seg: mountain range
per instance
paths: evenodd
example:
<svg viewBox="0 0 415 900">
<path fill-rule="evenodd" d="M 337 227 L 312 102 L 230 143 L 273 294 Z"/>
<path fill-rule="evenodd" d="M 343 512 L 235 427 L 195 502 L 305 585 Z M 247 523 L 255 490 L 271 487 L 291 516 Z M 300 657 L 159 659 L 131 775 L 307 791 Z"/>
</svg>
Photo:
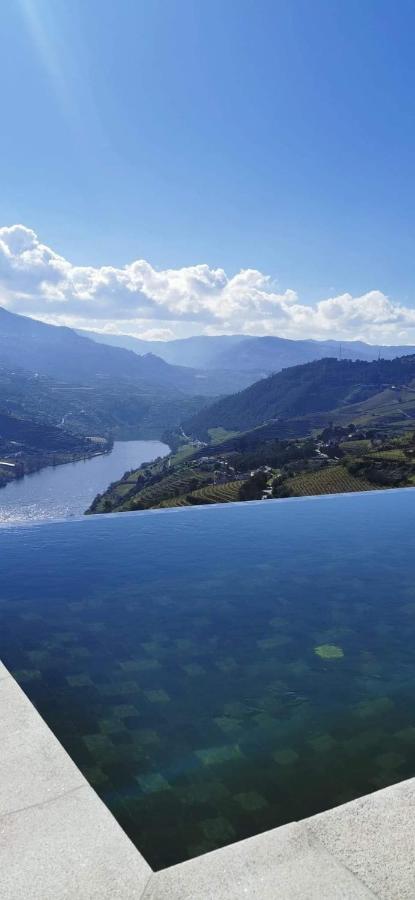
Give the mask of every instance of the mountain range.
<svg viewBox="0 0 415 900">
<path fill-rule="evenodd" d="M 271 336 L 261 337 L 238 335 L 199 336 L 168 341 L 146 341 L 127 335 L 114 335 L 92 332 L 77 332 L 86 336 L 97 342 L 125 348 L 140 354 L 151 352 L 171 364 L 201 369 L 238 372 L 251 375 L 251 382 L 288 367 L 329 357 L 371 361 L 379 358 L 390 359 L 415 352 L 415 347 L 406 345 L 396 346 L 372 345 L 359 341 L 337 341 L 293 340 Z"/>
<path fill-rule="evenodd" d="M 104 433 L 114 436 L 160 436 L 163 432 L 184 422 L 186 432 L 204 439 L 212 427 L 241 431 L 260 426 L 267 422 L 324 412 L 365 402 L 385 385 L 406 384 L 415 376 L 413 371 L 415 356 L 396 358 L 396 354 L 406 354 L 414 348 L 373 346 L 359 342 L 344 342 L 341 347 L 334 341 L 293 341 L 275 337 L 203 336 L 168 342 L 144 342 L 128 336 L 112 336 L 111 340 L 127 340 L 129 348 L 102 343 L 104 335 L 80 334 L 69 328 L 50 325 L 0 308 L 0 410 L 7 414 L 30 417 L 56 425 L 62 424 L 77 433 Z M 180 357 L 182 365 L 178 365 L 152 352 L 136 353 L 144 348 L 162 352 L 172 360 Z"/>
<path fill-rule="evenodd" d="M 168 387 L 188 395 L 215 396 L 245 387 L 252 380 L 248 377 L 234 378 L 231 373 L 211 372 L 170 364 L 150 351 L 141 356 L 127 349 L 96 342 L 69 328 L 47 324 L 31 318 L 12 313 L 0 307 L 0 363 L 6 366 L 24 368 L 55 379 L 78 383 L 100 379 L 128 379 L 135 382 Z"/>
<path fill-rule="evenodd" d="M 174 367 L 150 353 L 141 358 L 131 351 L 104 346 L 78 335 L 72 330 L 42 323 L 36 320 L 15 314 L 0 308 L 0 413 L 51 426 L 59 426 L 77 434 L 87 435 L 94 434 L 125 438 L 160 438 L 166 428 L 176 425 L 203 404 L 197 373 L 187 368 Z"/>
</svg>

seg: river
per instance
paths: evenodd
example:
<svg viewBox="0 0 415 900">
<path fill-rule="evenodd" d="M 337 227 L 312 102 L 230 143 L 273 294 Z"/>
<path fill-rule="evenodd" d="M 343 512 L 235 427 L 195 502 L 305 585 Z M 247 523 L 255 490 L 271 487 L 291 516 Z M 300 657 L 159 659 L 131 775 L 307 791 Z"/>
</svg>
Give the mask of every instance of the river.
<svg viewBox="0 0 415 900">
<path fill-rule="evenodd" d="M 102 493 L 113 481 L 117 480 L 128 470 L 139 467 L 141 463 L 150 461 L 169 452 L 169 446 L 159 441 L 117 441 L 110 453 L 54 467 L 48 467 L 17 480 L 0 489 L 0 522 L 17 523 L 69 517 L 82 515 L 89 506 L 97 493 Z"/>
</svg>

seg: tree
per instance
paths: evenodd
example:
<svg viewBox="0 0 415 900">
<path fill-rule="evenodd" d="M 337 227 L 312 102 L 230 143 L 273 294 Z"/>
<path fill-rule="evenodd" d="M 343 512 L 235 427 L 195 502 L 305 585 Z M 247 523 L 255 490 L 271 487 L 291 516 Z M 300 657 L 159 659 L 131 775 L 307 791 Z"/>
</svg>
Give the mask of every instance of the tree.
<svg viewBox="0 0 415 900">
<path fill-rule="evenodd" d="M 264 472 L 260 471 L 251 476 L 248 480 L 242 483 L 239 493 L 239 500 L 251 500 L 260 499 L 262 496 L 263 490 L 267 487 L 268 479 Z"/>
</svg>

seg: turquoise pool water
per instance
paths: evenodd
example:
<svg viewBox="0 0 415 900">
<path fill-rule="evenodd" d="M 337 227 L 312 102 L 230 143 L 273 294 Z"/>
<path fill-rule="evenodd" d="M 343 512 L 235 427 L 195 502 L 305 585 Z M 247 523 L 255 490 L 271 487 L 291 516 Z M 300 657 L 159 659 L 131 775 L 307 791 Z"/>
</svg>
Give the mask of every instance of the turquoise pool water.
<svg viewBox="0 0 415 900">
<path fill-rule="evenodd" d="M 152 866 L 160 868 L 286 822 L 307 816 L 415 774 L 415 491 L 402 491 L 115 515 L 0 529 L 0 655 L 55 733 Z"/>
</svg>

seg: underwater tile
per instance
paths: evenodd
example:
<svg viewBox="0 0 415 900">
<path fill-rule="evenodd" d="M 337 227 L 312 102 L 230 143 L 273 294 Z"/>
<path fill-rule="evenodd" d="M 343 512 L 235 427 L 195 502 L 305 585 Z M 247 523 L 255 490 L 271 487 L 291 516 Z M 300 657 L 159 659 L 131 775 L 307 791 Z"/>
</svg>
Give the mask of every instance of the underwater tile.
<svg viewBox="0 0 415 900">
<path fill-rule="evenodd" d="M 415 616 L 415 601 L 410 602 L 406 603 L 400 607 L 400 610 L 408 615 L 413 616 Z"/>
<path fill-rule="evenodd" d="M 242 717 L 246 715 L 249 709 L 248 704 L 236 701 L 234 702 L 226 703 L 223 707 L 223 711 L 226 716 L 233 718 L 237 718 Z"/>
<path fill-rule="evenodd" d="M 195 755 L 202 761 L 204 765 L 214 765 L 218 764 L 239 758 L 243 756 L 239 745 L 235 744 L 236 745 L 226 745 L 207 748 L 195 751 Z"/>
<path fill-rule="evenodd" d="M 214 841 L 210 841 L 206 839 L 205 841 L 201 841 L 200 843 L 188 845 L 187 849 L 188 853 L 188 858 L 192 859 L 196 857 L 201 856 L 215 849 L 216 846 Z"/>
<path fill-rule="evenodd" d="M 159 773 L 151 773 L 147 775 L 136 776 L 136 780 L 144 793 L 149 794 L 158 793 L 164 791 L 171 790 L 171 786 L 167 780 Z"/>
<path fill-rule="evenodd" d="M 355 734 L 346 740 L 342 741 L 342 749 L 349 754 L 354 755 L 362 753 L 365 754 L 367 751 L 377 747 L 382 739 L 382 734 L 379 735 L 378 731 L 368 730 Z"/>
<path fill-rule="evenodd" d="M 392 773 L 391 771 L 381 770 L 381 772 L 372 776 L 369 780 L 372 785 L 374 785 L 375 789 L 380 790 L 386 787 L 390 787 L 394 782 L 400 780 L 400 775 L 396 772 Z"/>
<path fill-rule="evenodd" d="M 317 644 L 336 644 L 342 641 L 346 637 L 348 637 L 354 633 L 351 628 L 345 626 L 341 626 L 323 630 L 325 631 L 316 632 L 314 636 Z"/>
<path fill-rule="evenodd" d="M 93 682 L 91 678 L 85 673 L 79 673 L 81 674 L 67 676 L 66 680 L 71 687 L 88 687 L 93 686 Z"/>
<path fill-rule="evenodd" d="M 146 652 L 151 653 L 155 655 L 157 655 L 160 651 L 162 649 L 160 644 L 156 642 L 152 641 L 146 641 L 148 642 L 143 642 L 141 645 L 144 649 Z"/>
<path fill-rule="evenodd" d="M 277 717 L 273 717 L 266 712 L 261 712 L 252 716 L 252 721 L 259 727 L 265 731 L 271 733 L 279 730 L 280 726 L 280 722 Z"/>
<path fill-rule="evenodd" d="M 276 616 L 277 617 L 274 617 L 269 620 L 269 624 L 274 628 L 283 628 L 288 626 L 289 624 L 288 620 L 284 618 Z"/>
<path fill-rule="evenodd" d="M 415 726 L 407 726 L 409 727 L 400 730 L 400 731 L 396 732 L 395 736 L 398 740 L 403 742 L 403 743 L 411 745 L 415 745 Z"/>
<path fill-rule="evenodd" d="M 226 673 L 227 672 L 233 671 L 239 667 L 235 659 L 231 657 L 226 657 L 215 662 L 216 667 L 222 671 Z"/>
<path fill-rule="evenodd" d="M 373 717 L 380 715 L 383 715 L 389 712 L 393 709 L 394 705 L 393 701 L 388 697 L 378 697 L 380 698 L 369 699 L 365 701 L 362 701 L 354 707 L 354 710 L 360 718 Z"/>
<path fill-rule="evenodd" d="M 41 679 L 41 672 L 36 669 L 24 669 L 20 670 L 13 670 L 12 673 L 14 677 L 18 683 L 22 683 L 35 681 Z"/>
<path fill-rule="evenodd" d="M 106 626 L 104 622 L 96 622 L 88 625 L 86 627 L 90 632 L 94 634 L 98 634 L 102 633 L 106 631 Z"/>
<path fill-rule="evenodd" d="M 99 734 L 101 735 L 87 735 L 82 738 L 83 742 L 91 755 L 100 767 L 104 768 L 109 764 L 113 764 L 117 759 L 122 767 L 122 759 L 120 753 L 120 748 L 112 741 L 108 735 Z"/>
<path fill-rule="evenodd" d="M 161 664 L 158 659 L 154 658 L 150 658 L 141 660 L 137 664 L 137 671 L 140 672 L 151 671 L 156 670 L 161 668 Z"/>
<path fill-rule="evenodd" d="M 382 674 L 382 667 L 380 663 L 374 659 L 365 659 L 360 662 L 359 666 L 359 670 L 362 674 L 370 677 L 379 679 Z"/>
<path fill-rule="evenodd" d="M 160 737 L 158 733 L 154 730 L 149 728 L 144 728 L 140 729 L 136 729 L 131 732 L 135 741 L 144 746 L 149 746 L 154 745 L 160 743 Z"/>
<path fill-rule="evenodd" d="M 80 646 L 75 647 L 71 648 L 71 655 L 73 658 L 86 659 L 91 657 L 91 652 L 88 647 Z"/>
<path fill-rule="evenodd" d="M 272 754 L 273 759 L 280 765 L 287 766 L 294 764 L 298 760 L 299 756 L 297 752 L 290 748 L 286 748 L 277 751 Z"/>
<path fill-rule="evenodd" d="M 375 762 L 381 769 L 388 770 L 393 770 L 398 768 L 405 763 L 405 758 L 401 754 L 392 751 L 381 754 L 375 758 Z"/>
<path fill-rule="evenodd" d="M 95 685 L 96 689 L 105 696 L 120 696 L 134 693 L 136 694 L 138 690 L 138 686 L 136 682 L 132 681 L 124 682 L 114 682 L 108 683 L 104 683 L 100 685 Z"/>
<path fill-rule="evenodd" d="M 139 660 L 131 660 L 120 663 L 122 669 L 127 672 L 134 672 L 149 671 L 161 668 L 160 660 L 154 659 L 146 659 L 144 658 Z"/>
<path fill-rule="evenodd" d="M 234 796 L 234 800 L 238 803 L 241 808 L 247 811 L 256 811 L 265 808 L 268 804 L 267 800 L 260 794 L 255 791 L 249 791 L 251 792 L 241 793 Z"/>
<path fill-rule="evenodd" d="M 374 629 L 376 633 L 382 637 L 388 638 L 393 631 L 393 626 L 387 622 L 380 621 L 374 625 Z"/>
<path fill-rule="evenodd" d="M 189 784 L 176 789 L 177 794 L 180 795 L 181 802 L 187 805 L 199 805 L 202 803 L 208 803 L 219 804 L 225 798 L 230 796 L 229 788 L 222 782 L 218 781 L 206 781 L 202 781 Z"/>
<path fill-rule="evenodd" d="M 152 690 L 144 690 L 143 693 L 151 703 L 155 703 L 160 704 L 166 703 L 170 701 L 170 697 L 169 696 L 164 689 L 154 689 Z"/>
<path fill-rule="evenodd" d="M 61 643 L 68 643 L 77 642 L 78 636 L 74 632 L 66 631 L 60 632 L 55 632 L 54 637 L 55 641 Z"/>
<path fill-rule="evenodd" d="M 110 738 L 106 735 L 100 733 L 98 734 L 84 735 L 83 740 L 89 751 L 94 755 L 96 755 L 109 750 L 113 751 L 114 747 Z"/>
<path fill-rule="evenodd" d="M 232 735 L 237 736 L 241 731 L 241 721 L 227 716 L 222 717 L 215 717 L 213 721 L 224 733 L 232 737 Z"/>
<path fill-rule="evenodd" d="M 182 668 L 190 677 L 195 677 L 206 674 L 206 670 L 200 665 L 196 663 L 191 663 L 193 664 L 183 665 Z"/>
<path fill-rule="evenodd" d="M 121 661 L 120 660 L 119 665 L 122 670 L 126 672 L 134 672 L 138 670 L 140 665 L 141 660 L 132 659 Z"/>
<path fill-rule="evenodd" d="M 221 816 L 200 822 L 200 827 L 207 838 L 216 842 L 225 843 L 230 842 L 235 836 L 235 830 L 231 823 L 225 818 Z"/>
<path fill-rule="evenodd" d="M 97 787 L 101 786 L 104 784 L 108 783 L 109 779 L 107 775 L 103 772 L 101 768 L 97 766 L 92 767 L 86 767 L 84 770 L 85 777 L 92 786 Z"/>
<path fill-rule="evenodd" d="M 123 721 L 119 718 L 115 717 L 103 719 L 98 719 L 98 723 L 101 733 L 107 735 L 115 734 L 120 732 L 120 730 L 125 729 L 125 725 Z"/>
<path fill-rule="evenodd" d="M 324 733 L 315 736 L 308 740 L 308 744 L 312 747 L 315 752 L 320 753 L 330 752 L 336 744 L 336 742 L 332 736 L 328 733 Z"/>
<path fill-rule="evenodd" d="M 300 659 L 288 664 L 286 668 L 292 674 L 300 677 L 306 675 L 310 672 L 310 667 L 307 663 Z"/>
<path fill-rule="evenodd" d="M 283 635 L 278 635 L 271 638 L 260 639 L 256 641 L 258 647 L 262 650 L 270 650 L 279 648 L 288 644 L 291 642 L 291 638 L 287 636 Z"/>
<path fill-rule="evenodd" d="M 131 704 L 120 704 L 122 705 L 117 705 L 112 708 L 112 711 L 115 717 L 120 718 L 120 719 L 125 718 L 137 716 L 137 708 Z"/>
<path fill-rule="evenodd" d="M 26 654 L 31 663 L 35 665 L 39 665 L 44 662 L 47 663 L 50 661 L 50 653 L 46 650 L 34 650 L 36 651 L 31 651 Z"/>
<path fill-rule="evenodd" d="M 177 639 L 175 642 L 177 649 L 181 651 L 189 651 L 193 649 L 197 648 L 197 642 L 186 639 Z"/>
</svg>

